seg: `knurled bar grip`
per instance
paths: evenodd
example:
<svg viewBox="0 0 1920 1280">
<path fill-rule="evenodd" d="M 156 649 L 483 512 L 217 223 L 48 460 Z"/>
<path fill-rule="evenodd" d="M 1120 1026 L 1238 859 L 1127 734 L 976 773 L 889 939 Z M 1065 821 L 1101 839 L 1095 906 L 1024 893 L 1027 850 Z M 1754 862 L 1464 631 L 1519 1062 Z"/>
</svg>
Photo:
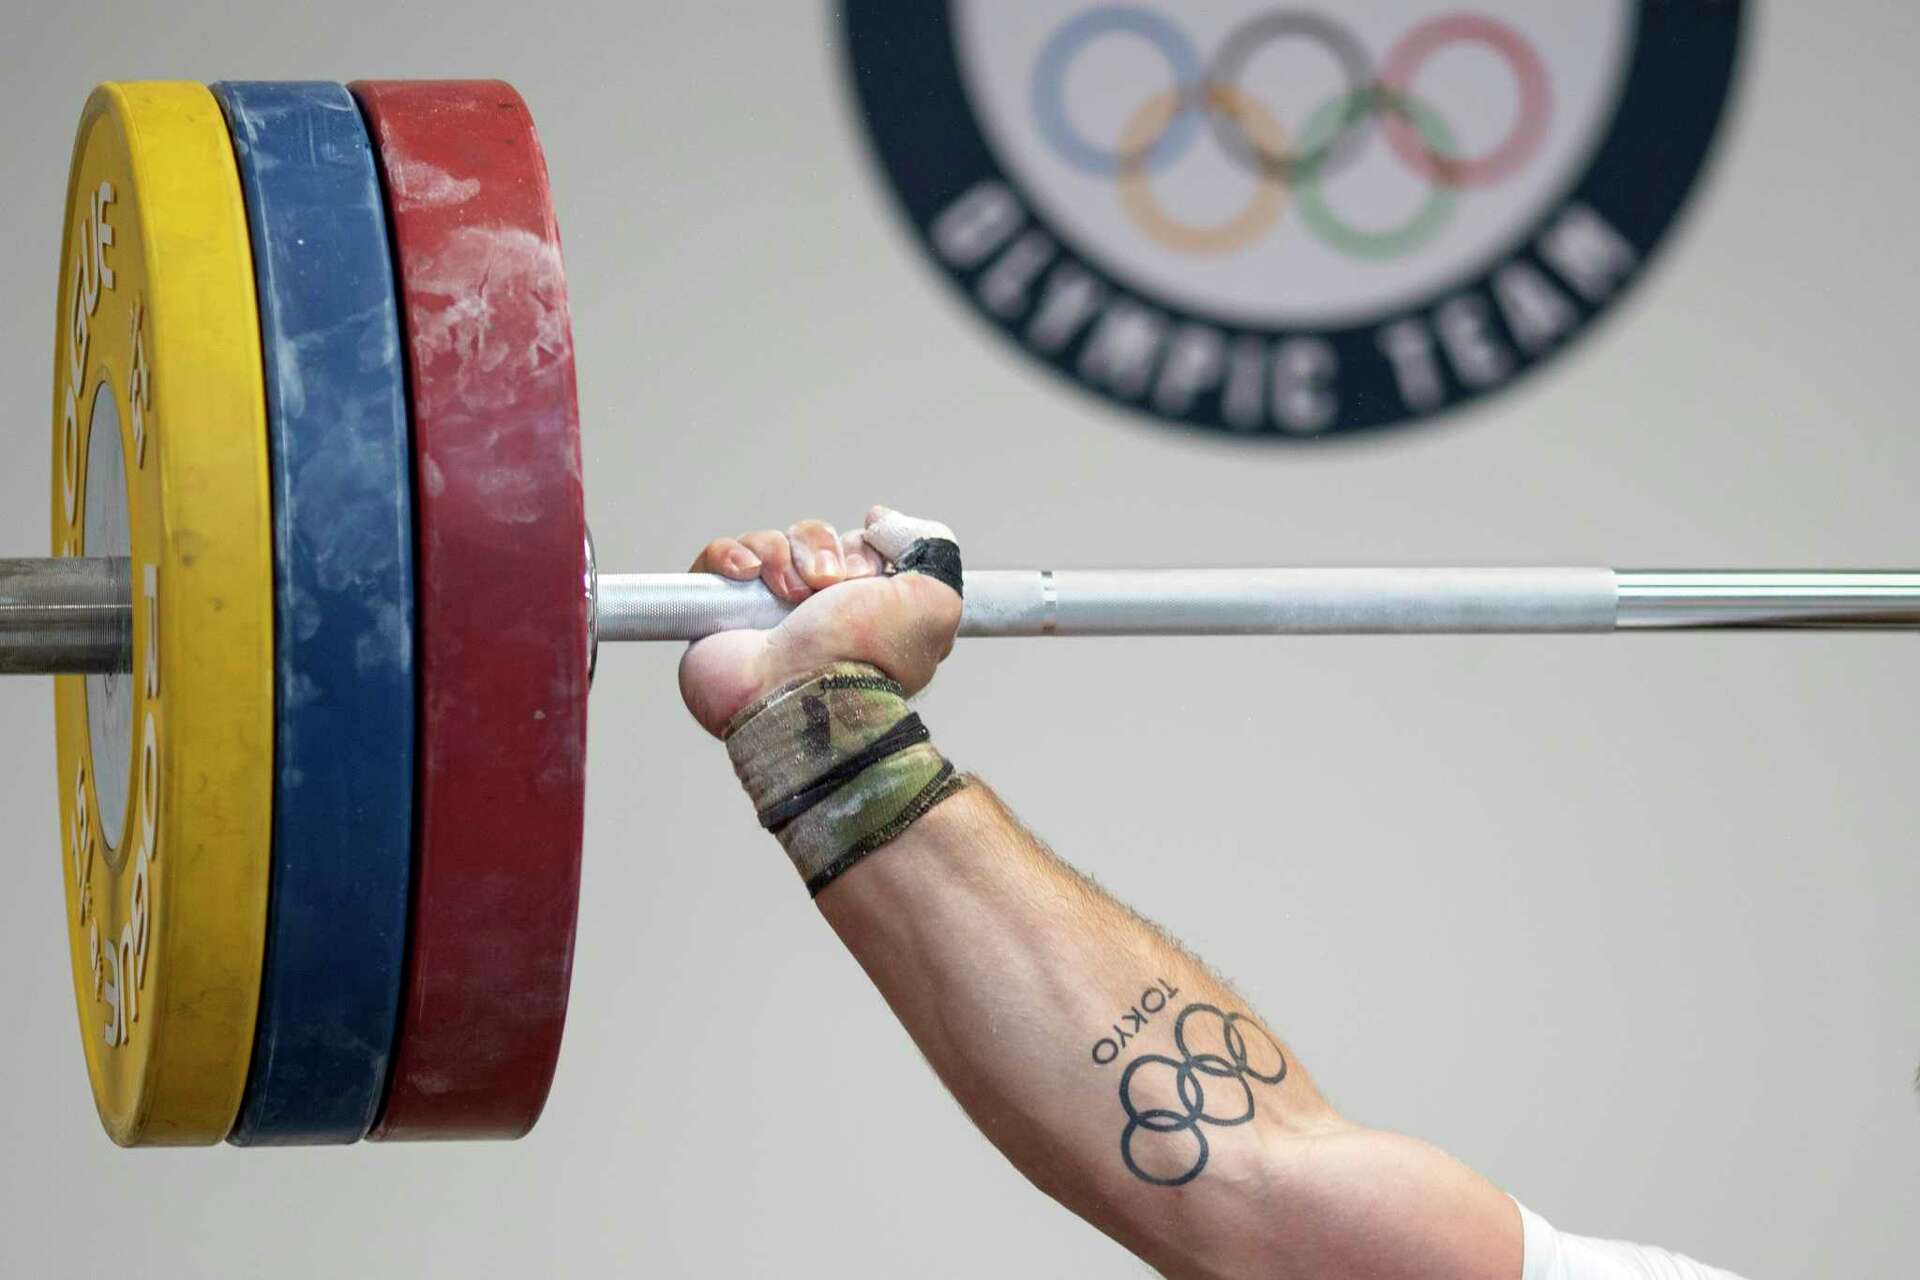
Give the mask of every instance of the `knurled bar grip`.
<svg viewBox="0 0 1920 1280">
<path fill-rule="evenodd" d="M 1340 569 L 992 570 L 967 572 L 961 636 L 977 637 L 1607 631 L 1615 627 L 1617 588 L 1610 569 Z M 598 632 L 602 640 L 684 640 L 728 629 L 763 629 L 775 626 L 790 609 L 757 582 L 740 583 L 708 575 L 601 575 L 599 582 Z"/>
<path fill-rule="evenodd" d="M 1284 569 L 992 570 L 967 572 L 962 637 L 1550 633 L 1654 630 L 1920 627 L 1920 571 L 1620 571 L 1604 568 L 1288 568 Z M 598 631 L 603 640 L 688 640 L 728 629 L 770 629 L 792 609 L 757 582 L 736 582 L 710 575 L 638 574 L 599 576 Z"/>
<path fill-rule="evenodd" d="M 131 670 L 131 565 L 127 559 L 45 558 L 0 561 L 0 674 L 102 674 Z"/>
<path fill-rule="evenodd" d="M 1035 636 L 1566 633 L 1651 629 L 1920 628 L 1920 571 L 1618 571 L 1602 568 L 1293 568 L 1289 569 L 991 570 L 967 572 L 963 637 Z M 0 560 L 0 674 L 80 674 L 129 669 L 130 598 L 125 560 Z M 688 641 L 726 630 L 771 628 L 791 610 L 760 584 L 692 574 L 602 574 L 597 577 L 596 635 L 603 641 Z"/>
</svg>

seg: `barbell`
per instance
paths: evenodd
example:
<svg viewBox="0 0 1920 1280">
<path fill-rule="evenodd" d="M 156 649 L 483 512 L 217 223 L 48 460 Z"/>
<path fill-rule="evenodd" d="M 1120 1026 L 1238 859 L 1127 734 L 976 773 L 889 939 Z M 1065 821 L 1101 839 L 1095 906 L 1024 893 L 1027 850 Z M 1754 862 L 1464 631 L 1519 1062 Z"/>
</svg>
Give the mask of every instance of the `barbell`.
<svg viewBox="0 0 1920 1280">
<path fill-rule="evenodd" d="M 977 570 L 966 572 L 960 636 L 977 638 L 1526 633 L 1538 634 L 1630 631 L 1898 629 L 1920 627 L 1920 570 L 1810 570 L 1637 571 L 1574 567 L 1336 568 Z M 123 558 L 0 559 L 0 674 L 104 675 L 132 671 L 130 562 Z M 582 583 L 590 620 L 590 653 L 600 641 L 691 642 L 720 632 L 774 628 L 794 606 L 761 584 L 695 573 L 599 573 L 589 543 L 588 572 Z"/>
<path fill-rule="evenodd" d="M 83 109 L 69 179 L 55 336 L 51 558 L 0 561 L 0 674 L 55 674 L 62 858 L 74 987 L 93 1097 L 116 1142 L 277 1144 L 522 1135 L 544 1106 L 564 1023 L 578 895 L 587 696 L 599 642 L 673 640 L 776 625 L 789 607 L 761 586 L 704 575 L 600 573 L 584 517 L 570 323 L 545 165 L 524 102 L 499 82 L 103 84 Z M 1522 567 L 969 571 L 962 636 L 1345 634 L 1920 626 L 1920 571 L 1652 571 Z"/>
</svg>

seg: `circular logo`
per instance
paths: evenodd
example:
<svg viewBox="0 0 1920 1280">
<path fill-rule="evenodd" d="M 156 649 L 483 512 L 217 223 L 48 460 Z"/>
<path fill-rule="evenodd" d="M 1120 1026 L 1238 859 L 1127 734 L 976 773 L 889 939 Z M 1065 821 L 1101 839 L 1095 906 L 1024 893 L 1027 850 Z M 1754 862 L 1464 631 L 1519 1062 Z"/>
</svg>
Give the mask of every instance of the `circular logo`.
<svg viewBox="0 0 1920 1280">
<path fill-rule="evenodd" d="M 927 250 L 985 318 L 1032 357 L 1094 394 L 1166 421 L 1250 436 L 1301 439 L 1374 429 L 1428 417 L 1504 387 L 1566 348 L 1637 279 L 1703 170 L 1731 89 L 1741 26 L 1742 0 L 1608 0 L 1553 6 L 1506 0 L 1457 9 L 1405 0 L 1329 9 L 1222 2 L 1157 8 L 1067 0 L 950 0 L 936 11 L 873 0 L 845 5 L 845 50 L 857 97 L 882 168 Z"/>
</svg>

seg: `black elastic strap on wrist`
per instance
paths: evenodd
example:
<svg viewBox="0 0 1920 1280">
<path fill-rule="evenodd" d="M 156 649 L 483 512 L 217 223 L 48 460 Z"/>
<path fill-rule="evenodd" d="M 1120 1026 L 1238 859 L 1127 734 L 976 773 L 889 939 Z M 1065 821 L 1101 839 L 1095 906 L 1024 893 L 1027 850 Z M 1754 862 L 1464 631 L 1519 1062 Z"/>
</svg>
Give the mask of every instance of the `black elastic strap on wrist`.
<svg viewBox="0 0 1920 1280">
<path fill-rule="evenodd" d="M 875 763 L 904 749 L 929 739 L 929 731 L 916 713 L 907 716 L 862 750 L 835 765 L 798 791 L 760 811 L 757 816 L 763 828 L 777 835 L 790 823 L 840 787 Z"/>
</svg>

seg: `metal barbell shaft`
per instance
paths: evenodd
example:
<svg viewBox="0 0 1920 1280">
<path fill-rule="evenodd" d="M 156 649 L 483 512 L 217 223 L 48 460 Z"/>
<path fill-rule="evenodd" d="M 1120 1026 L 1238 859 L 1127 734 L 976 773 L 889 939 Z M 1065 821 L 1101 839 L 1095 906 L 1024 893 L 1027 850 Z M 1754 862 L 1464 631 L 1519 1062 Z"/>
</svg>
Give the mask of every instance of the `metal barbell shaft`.
<svg viewBox="0 0 1920 1280">
<path fill-rule="evenodd" d="M 0 674 L 100 674 L 131 670 L 131 564 L 125 559 L 48 558 L 0 560 Z"/>
<path fill-rule="evenodd" d="M 969 571 L 961 636 L 1043 636 L 1548 633 L 1632 630 L 1920 627 L 1920 571 L 1618 571 L 1601 568 L 1302 568 L 1020 571 Z M 738 583 L 705 574 L 601 575 L 597 624 L 602 640 L 686 640 L 728 629 L 759 629 L 774 626 L 789 609 L 757 583 Z"/>
<path fill-rule="evenodd" d="M 1920 628 L 1920 571 L 1618 571 L 1601 568 L 1298 568 L 1294 569 L 992 570 L 968 572 L 962 636 L 1040 636 L 1549 633 L 1653 629 Z M 0 674 L 94 673 L 130 669 L 130 576 L 124 559 L 0 560 Z M 686 641 L 725 630 L 771 628 L 790 610 L 760 584 L 692 574 L 600 574 L 598 580 L 596 630 L 600 641 Z"/>
<path fill-rule="evenodd" d="M 1601 631 L 1614 627 L 1616 591 L 1612 572 L 1601 569 L 1185 569 L 1173 570 L 977 571 L 967 573 L 962 636 L 1218 635 L 1508 631 Z M 603 639 L 682 639 L 718 630 L 770 627 L 787 609 L 756 583 L 738 583 L 705 575 L 602 575 L 598 626 Z"/>
</svg>

